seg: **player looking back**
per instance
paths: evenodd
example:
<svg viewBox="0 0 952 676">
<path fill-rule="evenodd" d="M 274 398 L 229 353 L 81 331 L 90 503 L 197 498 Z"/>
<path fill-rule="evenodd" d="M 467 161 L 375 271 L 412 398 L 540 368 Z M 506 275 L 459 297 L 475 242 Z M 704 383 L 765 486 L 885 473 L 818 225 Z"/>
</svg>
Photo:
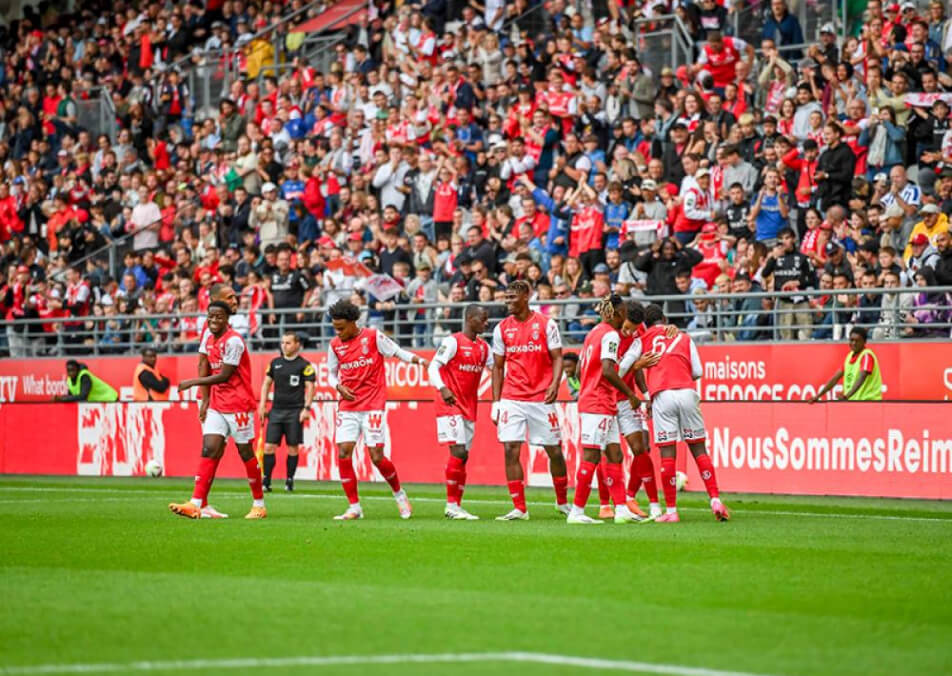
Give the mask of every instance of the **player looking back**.
<svg viewBox="0 0 952 676">
<path fill-rule="evenodd" d="M 254 434 L 254 411 L 256 402 L 253 394 L 249 352 L 241 336 L 227 325 L 231 307 L 221 301 L 212 301 L 207 312 L 207 331 L 203 332 L 199 353 L 199 373 L 208 375 L 182 381 L 178 386 L 180 392 L 195 386 L 202 387 L 202 398 L 199 408 L 199 418 L 203 425 L 203 449 L 191 500 L 181 504 L 173 503 L 168 506 L 176 514 L 190 518 L 200 518 L 224 450 L 227 436 L 233 437 L 246 470 L 253 499 L 253 506 L 245 518 L 252 519 L 265 518 L 267 514 L 264 502 L 260 470 L 251 445 Z"/>
<path fill-rule="evenodd" d="M 475 520 L 479 518 L 462 508 L 461 502 L 466 480 L 466 464 L 475 429 L 479 385 L 484 368 L 493 364 L 489 345 L 479 336 L 487 329 L 488 311 L 482 305 L 472 304 L 465 309 L 463 331 L 445 337 L 428 368 L 428 379 L 438 393 L 435 400 L 438 443 L 449 444 L 450 455 L 445 470 L 447 498 L 445 518 L 457 520 Z"/>
<path fill-rule="evenodd" d="M 543 446 L 550 460 L 550 470 L 556 495 L 556 509 L 567 516 L 570 510 L 567 501 L 567 470 L 561 447 L 561 436 L 557 414 L 554 405 L 563 371 L 561 337 L 555 321 L 529 309 L 530 285 L 518 279 L 508 286 L 505 300 L 509 315 L 496 326 L 493 333 L 492 350 L 494 357 L 492 372 L 493 407 L 492 420 L 497 426 L 498 439 L 504 445 L 506 478 L 515 509 L 496 520 L 525 520 L 529 518 L 525 499 L 524 474 L 520 459 L 521 445 L 528 438 L 529 443 Z"/>
<path fill-rule="evenodd" d="M 337 390 L 341 397 L 337 414 L 335 439 L 338 446 L 341 483 L 350 505 L 343 514 L 333 517 L 337 520 L 351 520 L 364 518 L 359 501 L 356 474 L 353 466 L 352 455 L 356 443 L 362 436 L 373 463 L 392 489 L 402 519 L 408 519 L 412 514 L 412 508 L 405 492 L 401 487 L 395 466 L 384 454 L 386 415 L 386 386 L 384 357 L 396 357 L 405 362 L 427 366 L 425 360 L 401 348 L 388 337 L 377 330 L 357 326 L 360 309 L 347 300 L 341 300 L 330 307 L 329 311 L 336 336 L 330 343 L 327 361 L 329 384 Z"/>
<path fill-rule="evenodd" d="M 655 442 L 659 447 L 662 461 L 661 475 L 666 504 L 666 513 L 655 520 L 659 522 L 680 522 L 676 506 L 676 450 L 679 439 L 685 441 L 694 457 L 700 474 L 709 495 L 712 511 L 718 521 L 728 521 L 730 514 L 720 500 L 714 468 L 705 446 L 705 428 L 694 383 L 703 373 L 701 361 L 696 346 L 687 334 L 680 332 L 673 337 L 666 335 L 663 312 L 659 306 L 650 303 L 645 309 L 645 324 L 647 329 L 640 341 L 635 341 L 621 361 L 620 373 L 624 375 L 639 359 L 643 346 L 660 356 L 660 361 L 645 371 L 648 388 L 652 395 L 652 414 Z"/>
<path fill-rule="evenodd" d="M 309 416 L 314 395 L 316 375 L 314 367 L 300 355 L 301 345 L 299 336 L 293 332 L 286 332 L 281 338 L 281 355 L 270 362 L 262 384 L 258 412 L 261 422 L 266 425 L 263 465 L 263 484 L 266 491 L 271 493 L 271 480 L 276 461 L 276 451 L 283 437 L 287 446 L 285 491 L 293 491 L 295 474 L 298 462 L 298 449 L 303 440 L 303 425 Z M 267 411 L 267 396 L 273 382 L 274 394 L 271 411 Z"/>
<path fill-rule="evenodd" d="M 590 493 L 592 480 L 604 451 L 607 461 L 605 482 L 615 505 L 614 523 L 638 522 L 644 520 L 630 511 L 627 507 L 622 463 L 623 459 L 618 431 L 618 393 L 623 394 L 634 410 L 642 403 L 617 372 L 618 352 L 620 339 L 619 332 L 626 318 L 626 306 L 620 296 L 613 294 L 600 301 L 597 310 L 603 320 L 586 335 L 579 362 L 581 387 L 578 405 L 581 421 L 581 444 L 583 451 L 583 460 L 578 468 L 574 501 L 566 522 L 570 524 L 599 524 L 603 521 L 590 518 L 583 512 Z M 633 369 L 639 369 L 657 362 L 657 355 L 645 354 L 633 364 Z"/>
</svg>

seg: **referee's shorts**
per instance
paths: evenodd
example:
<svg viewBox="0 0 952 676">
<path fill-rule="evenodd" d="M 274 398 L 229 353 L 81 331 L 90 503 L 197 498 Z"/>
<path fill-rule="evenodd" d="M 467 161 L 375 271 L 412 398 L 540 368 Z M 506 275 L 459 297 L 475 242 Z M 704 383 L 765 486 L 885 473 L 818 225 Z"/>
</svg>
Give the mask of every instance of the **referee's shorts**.
<svg viewBox="0 0 952 676">
<path fill-rule="evenodd" d="M 266 444 L 280 444 L 283 437 L 288 446 L 300 445 L 303 441 L 303 426 L 299 419 L 300 409 L 272 409 L 269 414 L 265 437 Z"/>
</svg>

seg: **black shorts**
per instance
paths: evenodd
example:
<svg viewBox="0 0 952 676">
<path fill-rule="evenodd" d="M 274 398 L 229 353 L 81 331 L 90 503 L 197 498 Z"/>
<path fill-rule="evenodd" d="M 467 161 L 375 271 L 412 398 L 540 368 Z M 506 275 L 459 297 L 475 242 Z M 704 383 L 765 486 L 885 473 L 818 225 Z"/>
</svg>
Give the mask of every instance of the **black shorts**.
<svg viewBox="0 0 952 676">
<path fill-rule="evenodd" d="M 283 437 L 287 445 L 291 446 L 300 445 L 303 441 L 303 426 L 299 419 L 300 409 L 273 409 L 269 412 L 265 440 L 269 444 L 280 444 Z"/>
</svg>

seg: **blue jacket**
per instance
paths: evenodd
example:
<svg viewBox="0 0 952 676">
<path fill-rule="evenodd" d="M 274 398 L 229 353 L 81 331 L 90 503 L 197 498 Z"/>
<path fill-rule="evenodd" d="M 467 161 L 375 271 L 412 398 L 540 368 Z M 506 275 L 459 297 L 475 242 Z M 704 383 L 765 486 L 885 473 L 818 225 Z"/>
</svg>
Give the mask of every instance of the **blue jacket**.
<svg viewBox="0 0 952 676">
<path fill-rule="evenodd" d="M 777 22 L 772 12 L 768 11 L 765 20 L 762 36 L 764 40 L 774 40 L 778 48 L 787 45 L 797 45 L 805 42 L 802 29 L 797 18 L 788 11 L 781 21 Z M 779 49 L 780 56 L 786 60 L 802 58 L 802 51 L 798 49 L 789 50 Z"/>
<path fill-rule="evenodd" d="M 617 204 L 610 202 L 606 203 L 604 209 L 604 218 L 606 226 L 621 229 L 623 222 L 627 219 L 631 209 L 631 205 L 623 200 L 621 203 Z M 612 232 L 608 234 L 605 246 L 608 249 L 615 249 L 619 247 L 619 232 Z"/>
<path fill-rule="evenodd" d="M 546 237 L 545 250 L 550 255 L 559 254 L 567 256 L 571 218 L 573 214 L 568 210 L 560 210 L 555 202 L 548 193 L 540 188 L 536 188 L 531 194 L 536 203 L 544 207 L 550 215 L 550 224 Z M 562 244 L 556 244 L 555 240 L 560 237 L 564 238 Z"/>
<path fill-rule="evenodd" d="M 887 121 L 879 123 L 885 125 L 888 137 L 886 147 L 884 164 L 875 166 L 889 166 L 903 163 L 903 152 L 906 136 L 905 130 Z M 859 146 L 868 146 L 872 143 L 873 137 L 869 126 L 861 132 L 857 142 Z"/>
</svg>

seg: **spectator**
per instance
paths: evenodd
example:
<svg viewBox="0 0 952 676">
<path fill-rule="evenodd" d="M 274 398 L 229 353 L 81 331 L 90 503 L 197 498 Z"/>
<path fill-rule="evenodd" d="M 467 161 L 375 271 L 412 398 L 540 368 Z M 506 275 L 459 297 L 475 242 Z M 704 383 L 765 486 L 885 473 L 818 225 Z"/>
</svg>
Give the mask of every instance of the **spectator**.
<svg viewBox="0 0 952 676">
<path fill-rule="evenodd" d="M 847 145 L 841 142 L 842 128 L 838 123 L 830 121 L 823 127 L 823 140 L 825 147 L 818 159 L 817 168 L 814 177 L 818 185 L 817 197 L 822 208 L 826 209 L 835 205 L 846 206 L 850 195 L 856 160 L 854 153 Z"/>
<path fill-rule="evenodd" d="M 634 267 L 647 275 L 645 292 L 649 295 L 672 295 L 678 293 L 675 278 L 677 272 L 685 270 L 689 272 L 692 268 L 703 260 L 702 255 L 694 249 L 682 248 L 676 239 L 669 238 L 656 242 L 653 246 L 638 257 Z"/>
<path fill-rule="evenodd" d="M 249 219 L 249 227 L 257 232 L 262 246 L 277 245 L 285 241 L 289 231 L 289 216 L 290 208 L 287 201 L 279 197 L 277 185 L 269 181 L 263 184 L 261 191 L 263 196 L 252 200 L 252 207 Z"/>
<path fill-rule="evenodd" d="M 770 12 L 765 16 L 763 31 L 763 40 L 772 40 L 782 47 L 788 45 L 800 45 L 804 43 L 803 33 L 798 19 L 789 12 L 785 0 L 770 0 Z M 803 55 L 799 48 L 780 50 L 779 55 L 786 60 L 798 59 Z"/>
<path fill-rule="evenodd" d="M 774 276 L 774 289 L 788 293 L 813 289 L 816 285 L 815 274 L 808 258 L 797 250 L 794 232 L 791 228 L 785 227 L 779 233 L 779 242 L 768 255 L 768 259 L 762 273 L 764 277 Z M 781 340 L 792 340 L 796 337 L 801 340 L 806 340 L 810 337 L 812 320 L 812 314 L 806 297 L 801 295 L 788 295 L 777 300 L 778 322 Z M 796 326 L 796 335 L 793 330 L 792 326 Z"/>
</svg>

